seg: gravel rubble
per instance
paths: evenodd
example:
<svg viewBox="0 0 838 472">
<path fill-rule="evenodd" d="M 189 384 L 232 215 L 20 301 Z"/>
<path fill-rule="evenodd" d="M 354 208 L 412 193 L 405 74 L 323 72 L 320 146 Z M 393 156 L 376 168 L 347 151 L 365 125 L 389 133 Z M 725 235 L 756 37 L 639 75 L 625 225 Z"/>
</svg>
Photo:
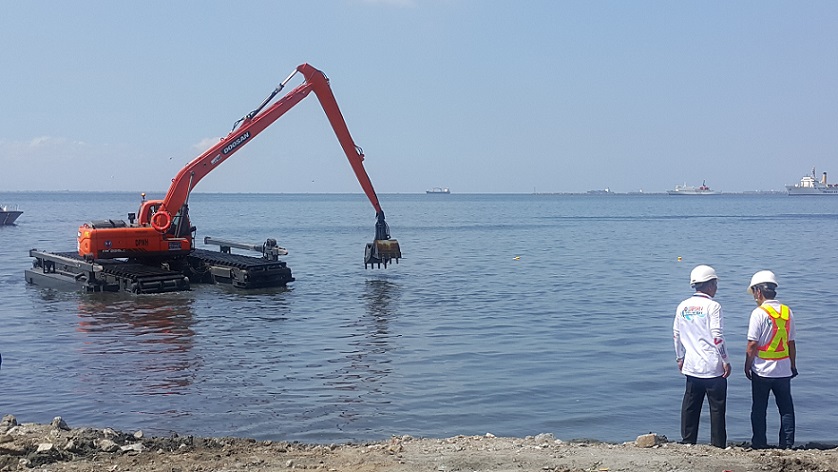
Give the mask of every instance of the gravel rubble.
<svg viewBox="0 0 838 472">
<path fill-rule="evenodd" d="M 794 450 L 753 450 L 744 445 L 733 445 L 723 450 L 706 445 L 681 445 L 653 433 L 639 435 L 637 440 L 620 444 L 605 443 L 593 440 L 561 440 L 548 433 L 520 438 L 496 437 L 490 433 L 478 436 L 460 436 L 439 439 L 396 436 L 384 441 L 354 444 L 308 444 L 278 441 L 260 441 L 244 438 L 202 438 L 190 436 L 147 437 L 140 431 L 126 433 L 107 428 L 72 428 L 59 416 L 51 424 L 19 423 L 13 415 L 5 415 L 0 423 L 0 472 L 28 470 L 70 472 L 148 472 L 155 471 L 178 472 L 241 471 L 258 472 L 302 470 L 380 472 L 513 472 L 525 471 L 548 472 L 608 472 L 621 471 L 666 472 L 696 471 L 737 472 L 753 471 L 782 472 L 838 472 L 838 450 L 830 445 L 810 444 Z"/>
</svg>

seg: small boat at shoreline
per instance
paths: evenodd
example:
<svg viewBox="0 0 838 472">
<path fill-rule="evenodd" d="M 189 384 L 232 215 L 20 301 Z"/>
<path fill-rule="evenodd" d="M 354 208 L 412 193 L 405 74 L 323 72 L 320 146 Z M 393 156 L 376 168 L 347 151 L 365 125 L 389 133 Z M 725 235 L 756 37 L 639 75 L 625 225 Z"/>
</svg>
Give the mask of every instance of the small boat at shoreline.
<svg viewBox="0 0 838 472">
<path fill-rule="evenodd" d="M 0 205 L 0 225 L 13 225 L 17 219 L 23 212 L 16 207 L 15 209 L 10 209 L 4 205 Z"/>
<path fill-rule="evenodd" d="M 667 190 L 668 195 L 718 195 L 720 192 L 713 190 L 708 186 L 706 185 L 706 181 L 703 181 L 702 185 L 698 187 L 691 186 L 687 186 L 685 182 L 684 186 L 678 185 L 675 186 L 674 190 Z"/>
<path fill-rule="evenodd" d="M 821 181 L 816 180 L 816 172 L 813 166 L 812 174 L 803 176 L 798 184 L 792 185 L 785 185 L 789 196 L 810 195 L 838 195 L 838 184 L 829 184 L 827 181 L 827 173 L 823 171 Z"/>
<path fill-rule="evenodd" d="M 426 194 L 450 194 L 450 192 L 449 188 L 445 187 L 446 188 L 439 187 L 435 187 L 430 190 L 426 190 Z"/>
</svg>

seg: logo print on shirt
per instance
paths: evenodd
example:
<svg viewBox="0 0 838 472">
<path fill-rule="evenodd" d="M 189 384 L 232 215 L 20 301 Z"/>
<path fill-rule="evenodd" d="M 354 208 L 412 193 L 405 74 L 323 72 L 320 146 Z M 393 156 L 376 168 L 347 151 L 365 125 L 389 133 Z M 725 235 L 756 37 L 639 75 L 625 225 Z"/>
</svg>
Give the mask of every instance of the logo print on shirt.
<svg viewBox="0 0 838 472">
<path fill-rule="evenodd" d="M 703 311 L 703 306 L 687 306 L 682 310 L 681 315 L 684 319 L 691 322 L 693 317 L 703 318 L 707 315 Z"/>
</svg>

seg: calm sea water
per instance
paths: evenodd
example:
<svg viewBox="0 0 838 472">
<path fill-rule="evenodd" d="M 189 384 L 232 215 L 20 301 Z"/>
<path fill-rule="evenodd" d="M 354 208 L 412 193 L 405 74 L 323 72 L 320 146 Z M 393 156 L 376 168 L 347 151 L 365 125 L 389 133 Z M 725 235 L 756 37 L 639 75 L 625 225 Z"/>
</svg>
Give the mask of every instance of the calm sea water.
<svg viewBox="0 0 838 472">
<path fill-rule="evenodd" d="M 729 383 L 728 430 L 730 440 L 749 440 L 750 387 L 742 372 L 747 317 L 754 305 L 744 289 L 753 271 L 770 267 L 780 277 L 779 299 L 790 305 L 797 315 L 800 376 L 793 383 L 799 442 L 837 440 L 838 403 L 834 402 L 838 365 L 832 358 L 838 327 L 834 320 L 834 289 L 838 276 L 834 237 L 838 232 L 838 198 L 724 195 L 716 197 L 522 195 L 383 195 L 380 199 L 405 258 L 389 269 L 364 270 L 363 247 L 374 235 L 374 212 L 362 195 L 193 194 L 190 206 L 199 241 L 205 236 L 259 242 L 272 236 L 291 252 L 285 259 L 297 280 L 286 289 L 240 292 L 217 286 L 196 286 L 191 292 L 144 296 L 61 292 L 25 285 L 23 271 L 31 265 L 28 249 L 74 250 L 77 225 L 90 219 L 121 218 L 138 206 L 137 194 L 71 193 L 0 193 L 0 202 L 20 206 L 25 212 L 14 227 L 0 227 L 0 354 L 0 414 L 14 414 L 22 422 L 47 422 L 60 414 L 73 426 L 109 427 L 158 435 L 174 433 L 329 443 L 382 439 L 401 434 L 430 437 L 479 434 L 522 436 L 548 432 L 566 440 L 583 437 L 622 442 L 651 431 L 679 440 L 679 412 L 684 383 L 675 366 L 670 332 L 676 304 L 691 294 L 687 274 L 698 263 L 712 264 L 721 276 L 717 298 L 725 309 L 727 342 L 734 359 L 734 374 Z M 710 440 L 706 410 L 699 439 Z M 777 428 L 776 412 L 769 410 L 769 426 Z"/>
</svg>

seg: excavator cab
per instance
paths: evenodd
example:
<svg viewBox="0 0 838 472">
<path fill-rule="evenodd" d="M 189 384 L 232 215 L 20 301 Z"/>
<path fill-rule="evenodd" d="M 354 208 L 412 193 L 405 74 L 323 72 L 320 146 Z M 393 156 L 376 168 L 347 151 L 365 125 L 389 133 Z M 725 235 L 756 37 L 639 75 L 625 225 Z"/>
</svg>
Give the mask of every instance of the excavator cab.
<svg viewBox="0 0 838 472">
<path fill-rule="evenodd" d="M 366 245 L 365 254 L 365 269 L 368 265 L 371 267 L 384 265 L 385 269 L 393 260 L 397 263 L 401 256 L 400 248 L 398 242 L 390 237 L 389 227 L 385 220 L 383 211 L 377 213 L 377 221 L 375 227 L 376 234 L 373 242 Z"/>
<path fill-rule="evenodd" d="M 188 237 L 197 230 L 193 225 L 192 227 L 188 215 L 188 205 L 184 204 L 181 208 L 172 218 L 172 223 L 170 227 L 167 231 L 167 234 L 177 237 L 184 238 Z"/>
<path fill-rule="evenodd" d="M 188 236 L 197 229 L 191 224 L 188 214 L 188 204 L 184 203 L 179 211 L 171 217 L 171 222 L 168 228 L 162 232 L 168 235 L 180 238 L 184 238 Z M 145 200 L 145 195 L 143 192 L 142 197 L 143 198 L 139 210 L 138 226 L 150 226 L 153 220 L 155 215 L 160 208 L 163 202 L 159 200 Z"/>
</svg>

